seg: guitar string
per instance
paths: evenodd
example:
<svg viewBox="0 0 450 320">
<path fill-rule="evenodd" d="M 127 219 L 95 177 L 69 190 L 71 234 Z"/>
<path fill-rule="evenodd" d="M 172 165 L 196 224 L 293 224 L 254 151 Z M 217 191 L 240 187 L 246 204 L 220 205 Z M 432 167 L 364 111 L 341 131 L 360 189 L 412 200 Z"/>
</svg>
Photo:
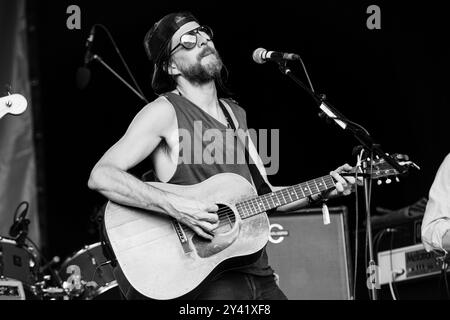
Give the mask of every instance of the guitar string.
<svg viewBox="0 0 450 320">
<path fill-rule="evenodd" d="M 306 198 L 307 196 L 320 193 L 321 191 L 317 184 L 316 180 L 312 180 L 290 187 L 297 193 L 295 193 L 298 199 L 294 200 L 295 201 Z M 243 212 L 244 216 L 242 217 L 241 213 L 239 213 L 242 218 L 246 218 L 271 209 L 272 208 L 264 208 L 263 210 L 258 206 L 257 208 L 254 201 L 257 197 L 256 198 L 240 202 L 241 206 L 241 209 L 249 209 L 255 211 L 254 208 L 259 209 L 255 212 L 250 212 L 250 214 Z M 221 224 L 221 222 L 226 222 L 224 218 L 226 218 L 229 220 L 229 224 L 232 225 L 232 221 L 230 219 L 230 213 L 234 215 L 233 210 L 228 207 L 224 208 L 220 208 L 217 212 L 219 219 L 219 227 Z M 272 195 L 277 193 L 279 194 L 275 196 L 281 195 L 286 202 L 285 195 L 287 195 L 291 198 L 288 191 L 289 187 L 272 193 Z M 334 186 L 334 182 L 331 176 L 328 175 L 321 178 L 325 183 L 327 189 L 329 189 L 326 179 Z M 194 232 L 187 225 L 181 224 L 184 231 Z M 302 188 L 303 185 L 308 187 L 310 194 L 306 195 Z M 298 198 L 298 191 L 301 191 L 303 196 Z M 311 190 L 314 185 L 318 192 L 311 191 Z M 262 199 L 267 195 L 263 195 L 259 197 Z M 249 206 L 252 204 L 253 208 Z M 271 201 L 275 204 L 275 201 Z M 244 206 L 247 205 L 247 208 Z"/>
<path fill-rule="evenodd" d="M 316 181 L 320 179 L 324 182 L 327 190 L 334 186 L 335 183 L 333 178 L 329 174 L 320 178 L 315 179 L 305 182 L 271 193 L 277 197 L 277 199 L 280 194 L 286 202 L 285 196 L 289 196 L 291 199 L 291 201 L 297 201 L 305 198 L 310 195 L 317 194 L 324 190 L 320 190 L 319 186 Z M 258 213 L 266 211 L 272 209 L 269 205 L 269 208 L 265 208 L 262 211 L 257 201 L 255 203 L 255 199 L 260 198 L 264 208 L 264 201 L 265 199 L 269 204 L 268 199 L 263 198 L 267 195 L 263 195 L 258 197 L 248 200 L 240 202 L 241 206 L 241 209 L 251 210 L 249 211 L 254 211 L 254 208 L 258 208 L 256 212 L 251 212 L 247 213 L 243 212 L 244 217 L 239 213 L 242 219 L 244 218 L 252 216 Z M 217 212 L 219 219 L 219 225 L 220 227 L 220 222 L 224 222 L 224 218 L 227 218 L 230 224 L 232 224 L 230 217 L 230 213 L 234 215 L 233 210 L 228 207 L 224 208 L 220 208 Z M 291 194 L 287 190 L 291 188 L 295 191 L 294 195 L 296 195 L 298 199 L 292 200 Z M 307 186 L 311 193 L 308 195 L 302 190 L 303 186 Z M 315 186 L 318 192 L 312 192 L 310 188 Z M 302 191 L 303 197 L 298 197 L 298 190 Z M 327 187 L 329 182 L 333 186 Z M 270 198 L 274 204 L 275 206 L 275 202 Z M 388 169 L 388 171 L 393 169 Z"/>
<path fill-rule="evenodd" d="M 247 200 L 247 201 L 251 202 L 244 205 L 245 201 L 241 203 L 241 209 L 243 209 L 248 211 L 250 212 L 242 212 L 244 216 L 242 217 L 244 218 L 249 217 L 258 213 L 266 211 L 271 209 L 273 208 L 265 208 L 263 203 L 263 208 L 261 211 L 261 206 L 257 203 L 252 200 Z M 231 209 L 227 207 L 228 208 L 223 208 L 218 210 L 217 212 L 219 219 L 224 218 L 228 218 L 229 220 L 229 214 L 231 213 L 235 213 Z M 283 190 L 281 194 L 286 202 L 286 198 L 285 196 L 289 195 L 289 198 L 290 196 L 292 202 L 300 200 L 306 198 L 307 196 L 298 197 L 298 194 L 296 199 L 294 201 L 288 192 Z M 314 195 L 319 193 L 321 192 L 313 192 L 309 195 Z M 275 204 L 273 200 L 271 201 Z M 247 205 L 247 207 L 244 206 Z M 317 189 L 320 191 L 318 188 Z M 239 207 L 238 210 L 239 212 Z"/>
<path fill-rule="evenodd" d="M 310 191 L 310 195 L 317 194 L 325 190 L 321 190 L 320 190 L 319 186 L 321 183 L 317 184 L 316 180 L 310 180 L 310 181 L 289 187 L 278 191 L 278 195 L 276 195 L 277 192 L 272 193 L 278 198 L 278 196 L 282 196 L 285 202 L 286 200 L 286 196 L 290 197 L 291 201 L 297 201 L 304 198 L 308 196 L 301 188 L 301 185 L 306 185 Z M 242 209 L 250 209 L 250 211 L 254 211 L 255 208 L 260 211 L 255 212 L 255 214 L 261 212 L 271 209 L 272 208 L 265 208 L 262 211 L 259 203 L 254 199 L 261 198 L 264 207 L 263 200 L 268 200 L 263 198 L 266 195 L 262 195 L 262 196 L 252 199 L 241 202 Z M 222 217 L 228 216 L 228 214 L 233 212 L 230 208 L 222 208 L 217 211 L 219 218 Z M 326 190 L 329 189 L 328 184 L 335 184 L 330 176 L 324 176 L 326 177 L 318 178 L 324 181 L 326 186 L 325 189 Z M 293 200 L 288 190 L 288 189 L 292 188 L 295 192 L 297 199 Z M 302 191 L 303 196 L 301 197 L 298 196 L 299 190 Z M 310 189 L 317 189 L 318 192 L 312 191 Z M 274 204 L 275 206 L 275 201 L 271 200 Z M 326 179 L 329 181 L 324 180 Z"/>
<path fill-rule="evenodd" d="M 295 192 L 294 195 L 298 198 L 293 201 L 297 201 L 304 198 L 308 196 L 303 190 L 303 186 L 306 186 L 305 190 L 309 190 L 311 195 L 319 193 L 324 190 L 320 190 L 321 183 L 317 184 L 316 180 L 322 179 L 325 184 L 325 190 L 329 189 L 328 184 L 332 184 L 334 187 L 334 182 L 333 178 L 329 175 L 316 179 L 315 179 L 277 191 L 272 193 L 277 199 L 280 195 L 286 202 L 286 196 L 290 196 L 289 197 L 292 202 L 292 196 L 288 189 L 292 188 Z M 241 202 L 241 208 L 245 210 L 249 209 L 250 217 L 256 207 L 257 211 L 253 213 L 255 214 L 261 212 L 266 211 L 271 209 L 269 204 L 269 208 L 265 208 L 264 201 L 268 202 L 269 199 L 266 199 L 263 194 L 262 196 L 252 199 Z M 229 214 L 234 212 L 230 208 L 226 208 L 220 209 L 217 211 L 219 218 L 227 217 L 229 220 Z M 303 197 L 298 197 L 298 193 L 299 189 L 302 193 Z M 320 192 L 313 192 L 312 189 L 316 189 Z M 262 211 L 260 203 L 262 203 L 264 208 Z M 248 216 L 248 213 L 243 212 L 244 215 Z M 262 199 L 258 204 L 258 198 Z M 271 199 L 270 199 L 275 205 L 276 203 Z"/>
<path fill-rule="evenodd" d="M 293 201 L 297 201 L 311 195 L 319 193 L 325 190 L 320 190 L 321 183 L 317 184 L 317 181 L 320 179 L 325 182 L 326 190 L 329 189 L 328 184 L 332 184 L 334 187 L 334 179 L 329 175 L 328 175 L 302 183 L 274 192 L 271 194 L 277 198 L 280 196 L 286 201 L 286 195 Z M 266 211 L 271 209 L 269 204 L 269 208 L 264 208 L 264 200 L 268 202 L 269 199 L 276 205 L 277 203 L 270 198 L 266 199 L 263 194 L 262 196 L 252 199 L 241 202 L 241 209 L 249 211 L 248 213 L 242 212 L 244 216 L 243 218 L 251 216 L 261 212 Z M 234 212 L 228 207 L 224 208 L 220 208 L 217 212 L 219 220 L 226 218 L 232 223 L 230 219 L 230 213 L 233 214 Z M 287 190 L 291 188 L 295 191 L 294 195 L 298 198 L 296 200 L 292 200 L 291 193 Z M 310 194 L 308 196 L 303 190 L 306 185 L 305 190 L 310 190 Z M 298 190 L 302 191 L 303 197 L 298 197 Z M 263 203 L 263 210 L 261 210 L 260 203 Z M 318 192 L 311 191 L 316 188 Z M 263 199 L 259 202 L 255 199 Z"/>
<path fill-rule="evenodd" d="M 217 211 L 219 219 L 219 227 L 221 224 L 221 222 L 226 222 L 225 218 L 229 219 L 229 223 L 231 226 L 233 222 L 230 219 L 230 213 L 231 215 L 232 213 L 234 218 L 234 213 L 233 210 L 228 207 L 224 208 L 222 208 Z M 259 213 L 269 210 L 271 208 L 264 208 L 262 211 L 259 207 L 255 212 L 251 212 L 246 214 L 244 212 L 244 217 L 240 214 L 241 218 L 245 218 L 250 217 Z M 181 224 L 182 228 L 186 233 L 188 231 L 192 233 L 193 231 L 187 226 L 183 224 Z M 305 196 L 295 200 L 295 201 L 306 198 L 306 196 Z M 314 192 L 310 194 L 316 194 L 320 192 L 314 193 Z M 248 207 L 250 210 L 254 210 L 252 208 Z M 242 204 L 247 201 L 244 201 L 240 203 Z"/>
<path fill-rule="evenodd" d="M 241 218 L 246 218 L 271 209 L 272 208 L 265 208 L 263 204 L 263 211 L 255 200 L 259 197 L 241 202 L 241 209 L 250 209 L 248 213 L 242 212 L 237 208 Z M 297 201 L 306 197 L 306 193 L 301 189 L 303 185 L 307 186 L 310 191 L 310 195 L 319 193 L 320 190 L 315 180 L 311 180 L 291 187 L 296 193 L 297 199 L 293 201 Z M 230 214 L 234 214 L 233 210 L 228 207 L 222 208 L 217 211 L 219 222 L 224 221 L 224 218 L 226 218 L 232 223 L 230 219 Z M 288 194 L 292 201 L 292 198 L 287 190 L 290 188 L 286 188 L 275 192 L 271 193 L 277 197 L 282 196 L 286 202 L 285 196 Z M 327 187 L 327 182 L 325 179 L 334 184 L 331 176 L 330 175 L 319 178 L 324 181 Z M 298 190 L 302 191 L 303 197 L 298 197 Z M 317 192 L 312 192 L 313 187 L 319 191 Z M 260 196 L 260 198 L 265 200 L 269 203 L 264 197 L 265 195 Z M 275 206 L 275 201 L 271 200 L 274 204 Z"/>
</svg>

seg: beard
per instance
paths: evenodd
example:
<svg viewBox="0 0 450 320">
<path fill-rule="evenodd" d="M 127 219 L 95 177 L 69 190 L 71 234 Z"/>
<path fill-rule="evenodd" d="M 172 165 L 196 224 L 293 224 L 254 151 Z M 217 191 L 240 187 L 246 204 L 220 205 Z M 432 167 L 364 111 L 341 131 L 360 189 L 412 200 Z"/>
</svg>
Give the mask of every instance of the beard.
<svg viewBox="0 0 450 320">
<path fill-rule="evenodd" d="M 223 67 L 223 63 L 217 51 L 212 48 L 208 47 L 198 55 L 196 62 L 192 65 L 188 66 L 179 66 L 179 69 L 183 77 L 190 82 L 195 84 L 200 85 L 208 83 L 220 77 L 220 73 Z M 210 61 L 205 64 L 202 64 L 202 59 L 207 56 Z"/>
</svg>

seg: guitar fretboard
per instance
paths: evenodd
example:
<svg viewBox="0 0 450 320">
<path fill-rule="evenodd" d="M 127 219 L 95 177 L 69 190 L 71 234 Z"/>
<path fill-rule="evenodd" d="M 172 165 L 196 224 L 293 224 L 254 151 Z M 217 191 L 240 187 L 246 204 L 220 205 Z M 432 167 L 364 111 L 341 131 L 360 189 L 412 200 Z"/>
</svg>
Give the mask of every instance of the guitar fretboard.
<svg viewBox="0 0 450 320">
<path fill-rule="evenodd" d="M 258 214 L 298 200 L 308 197 L 308 196 L 318 194 L 324 191 L 331 189 L 336 185 L 331 175 L 327 175 L 322 177 L 314 179 L 295 185 L 273 192 L 269 193 L 241 202 L 236 205 L 242 219 L 248 218 Z"/>
</svg>

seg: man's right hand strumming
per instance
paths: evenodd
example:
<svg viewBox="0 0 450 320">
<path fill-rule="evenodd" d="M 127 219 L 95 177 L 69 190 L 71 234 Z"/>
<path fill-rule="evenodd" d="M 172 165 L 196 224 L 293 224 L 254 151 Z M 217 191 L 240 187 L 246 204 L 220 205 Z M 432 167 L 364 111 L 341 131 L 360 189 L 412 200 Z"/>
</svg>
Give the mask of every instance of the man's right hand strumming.
<svg viewBox="0 0 450 320">
<path fill-rule="evenodd" d="M 168 200 L 164 209 L 167 213 L 178 221 L 186 225 L 194 231 L 198 235 L 209 240 L 213 239 L 213 230 L 217 228 L 219 224 L 219 219 L 217 214 L 218 208 L 217 204 L 200 201 L 190 198 L 179 196 L 171 193 L 167 198 Z"/>
</svg>

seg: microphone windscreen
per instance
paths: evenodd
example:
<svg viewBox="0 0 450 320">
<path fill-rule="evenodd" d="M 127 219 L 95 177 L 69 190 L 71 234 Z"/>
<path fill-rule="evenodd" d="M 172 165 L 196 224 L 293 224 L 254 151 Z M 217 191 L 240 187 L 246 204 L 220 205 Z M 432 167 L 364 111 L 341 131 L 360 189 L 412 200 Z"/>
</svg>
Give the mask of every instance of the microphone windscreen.
<svg viewBox="0 0 450 320">
<path fill-rule="evenodd" d="M 267 61 L 263 60 L 262 55 L 266 50 L 263 48 L 259 48 L 255 50 L 254 51 L 252 56 L 254 61 L 259 64 L 262 64 L 266 62 Z"/>
<path fill-rule="evenodd" d="M 78 68 L 78 69 L 76 73 L 76 83 L 78 88 L 80 89 L 84 89 L 88 84 L 90 80 L 91 73 L 89 69 L 85 66 Z"/>
</svg>

